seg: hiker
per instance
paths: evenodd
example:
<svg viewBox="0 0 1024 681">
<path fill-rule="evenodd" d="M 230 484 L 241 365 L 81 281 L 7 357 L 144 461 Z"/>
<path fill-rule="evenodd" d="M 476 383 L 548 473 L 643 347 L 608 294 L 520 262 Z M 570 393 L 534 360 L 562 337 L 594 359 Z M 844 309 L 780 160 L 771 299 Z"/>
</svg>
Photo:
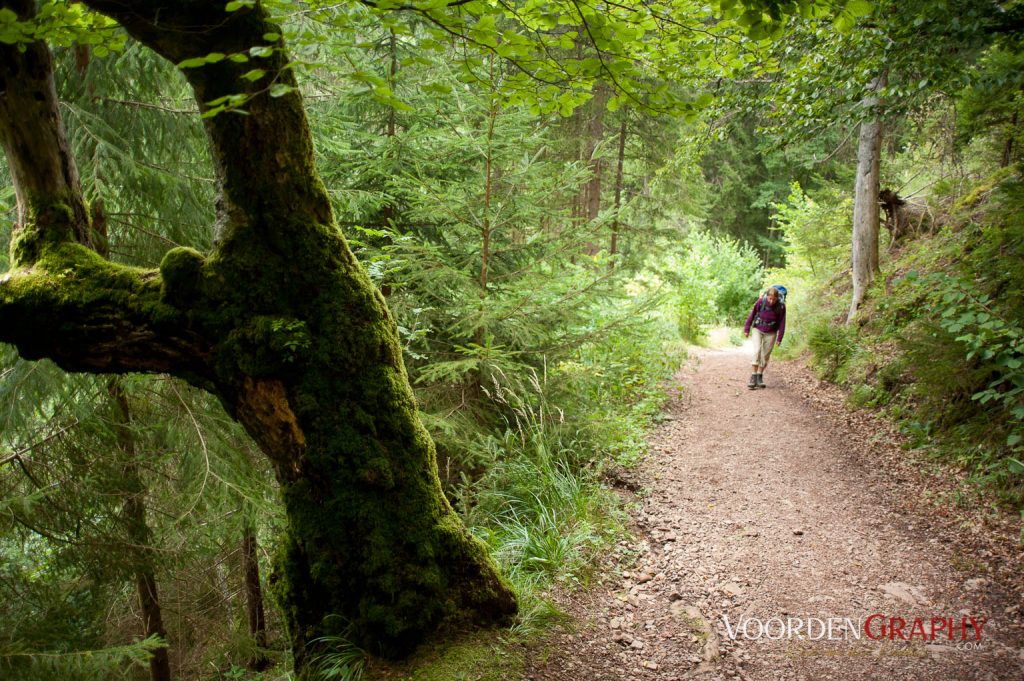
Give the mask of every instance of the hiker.
<svg viewBox="0 0 1024 681">
<path fill-rule="evenodd" d="M 772 286 L 759 298 L 748 316 L 744 329 L 744 336 L 749 337 L 753 327 L 755 344 L 755 350 L 752 367 L 753 372 L 748 383 L 748 388 L 753 389 L 766 387 L 763 381 L 763 371 L 767 365 L 774 346 L 781 344 L 785 329 L 786 312 L 785 301 L 785 288 L 780 286 Z"/>
</svg>

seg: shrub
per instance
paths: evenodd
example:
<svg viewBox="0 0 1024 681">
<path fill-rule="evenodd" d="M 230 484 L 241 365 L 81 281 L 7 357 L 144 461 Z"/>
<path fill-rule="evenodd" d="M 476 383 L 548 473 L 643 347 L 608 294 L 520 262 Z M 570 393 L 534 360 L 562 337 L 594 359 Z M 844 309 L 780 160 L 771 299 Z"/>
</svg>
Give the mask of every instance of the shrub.
<svg viewBox="0 0 1024 681">
<path fill-rule="evenodd" d="M 680 333 L 687 340 L 696 341 L 702 338 L 706 326 L 718 323 L 738 323 L 743 321 L 760 287 L 763 276 L 763 268 L 759 257 L 752 247 L 730 238 L 696 230 L 688 235 L 684 243 L 685 253 L 675 272 L 677 278 L 676 303 L 677 320 Z"/>
<path fill-rule="evenodd" d="M 857 345 L 856 330 L 849 326 L 834 323 L 825 318 L 820 318 L 811 322 L 810 327 L 807 332 L 808 346 L 812 353 L 815 367 L 822 378 L 832 381 L 841 380 L 845 375 L 847 364 L 853 355 Z"/>
</svg>

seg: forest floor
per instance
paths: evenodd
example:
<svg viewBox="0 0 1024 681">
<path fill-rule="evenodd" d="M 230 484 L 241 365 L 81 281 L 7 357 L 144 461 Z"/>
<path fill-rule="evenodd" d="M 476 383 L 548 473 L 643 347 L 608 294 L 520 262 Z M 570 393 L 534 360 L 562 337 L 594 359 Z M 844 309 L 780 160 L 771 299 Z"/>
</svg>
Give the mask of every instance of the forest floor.
<svg viewBox="0 0 1024 681">
<path fill-rule="evenodd" d="M 574 624 L 528 649 L 525 677 L 530 680 L 729 679 L 1024 679 L 1024 574 L 1019 520 L 963 491 L 963 476 L 912 457 L 887 421 L 865 411 L 848 411 L 842 390 L 820 382 L 797 362 L 775 362 L 765 372 L 766 389 L 750 392 L 747 350 L 698 350 L 676 378 L 683 390 L 667 407 L 666 420 L 652 434 L 649 457 L 637 469 L 621 472 L 617 481 L 631 508 L 633 537 L 618 547 L 628 561 L 608 559 L 591 588 L 559 597 Z"/>
</svg>

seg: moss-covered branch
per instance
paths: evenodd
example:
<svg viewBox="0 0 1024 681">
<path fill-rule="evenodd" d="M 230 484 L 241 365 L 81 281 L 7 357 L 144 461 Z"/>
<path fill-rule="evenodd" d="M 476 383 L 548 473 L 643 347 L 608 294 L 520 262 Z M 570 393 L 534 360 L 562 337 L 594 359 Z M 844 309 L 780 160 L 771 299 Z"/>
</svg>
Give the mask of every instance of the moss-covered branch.
<svg viewBox="0 0 1024 681">
<path fill-rule="evenodd" d="M 210 348 L 190 329 L 186 314 L 164 301 L 163 286 L 159 272 L 112 264 L 82 245 L 66 243 L 45 248 L 32 267 L 12 270 L 0 277 L 0 341 L 15 344 L 21 355 L 28 359 L 50 358 L 65 370 L 101 373 L 146 372 L 163 372 L 181 375 L 200 385 L 208 385 Z"/>
<path fill-rule="evenodd" d="M 18 213 L 10 250 L 13 269 L 0 278 L 0 341 L 14 343 L 26 359 L 50 358 L 69 371 L 114 372 L 172 372 L 209 387 L 209 346 L 190 330 L 186 314 L 167 301 L 179 303 L 196 268 L 185 267 L 177 261 L 196 262 L 192 254 L 171 258 L 172 286 L 165 285 L 158 273 L 111 264 L 89 249 L 93 237 L 76 166 L 60 115 L 53 72 L 53 59 L 46 43 L 39 40 L 21 45 L 0 44 L 0 139 L 17 195 Z M 14 11 L 21 20 L 32 21 L 36 3 L 31 0 L 1 0 L 2 8 Z"/>
</svg>

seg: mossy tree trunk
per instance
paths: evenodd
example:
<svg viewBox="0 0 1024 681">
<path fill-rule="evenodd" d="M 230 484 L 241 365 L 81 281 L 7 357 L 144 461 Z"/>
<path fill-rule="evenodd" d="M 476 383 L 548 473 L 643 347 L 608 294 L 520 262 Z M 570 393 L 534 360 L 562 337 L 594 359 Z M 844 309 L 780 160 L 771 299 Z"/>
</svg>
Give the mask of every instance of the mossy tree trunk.
<svg viewBox="0 0 1024 681">
<path fill-rule="evenodd" d="M 213 53 L 236 54 L 264 44 L 274 50 L 258 64 L 267 74 L 254 82 L 241 77 L 255 65 L 224 60 L 184 71 L 202 111 L 216 98 L 244 93 L 246 115 L 221 114 L 205 119 L 218 184 L 217 245 L 208 256 L 184 247 L 168 251 L 157 272 L 111 264 L 74 240 L 88 216 L 59 123 L 48 48 L 35 42 L 24 52 L 0 45 L 0 132 L 19 189 L 19 219 L 12 248 L 14 269 L 0 280 L 0 340 L 15 344 L 26 359 L 49 357 L 67 370 L 97 372 L 167 372 L 213 392 L 249 432 L 273 464 L 289 521 L 270 584 L 282 604 L 298 670 L 307 666 L 310 641 L 340 633 L 377 654 L 401 656 L 446 621 L 501 622 L 516 611 L 515 599 L 480 543 L 470 535 L 444 498 L 437 476 L 433 444 L 418 419 L 393 319 L 337 228 L 325 190 L 315 172 L 311 137 L 298 89 L 270 97 L 271 86 L 296 87 L 278 27 L 269 21 L 259 5 L 229 13 L 207 0 L 87 0 L 86 4 L 118 20 L 133 37 L 176 64 Z M 33 3 L 5 0 L 1 3 L 27 18 Z M 19 108 L 30 99 L 46 110 L 37 114 Z M 57 170 L 39 182 L 34 173 L 51 165 Z"/>
</svg>

